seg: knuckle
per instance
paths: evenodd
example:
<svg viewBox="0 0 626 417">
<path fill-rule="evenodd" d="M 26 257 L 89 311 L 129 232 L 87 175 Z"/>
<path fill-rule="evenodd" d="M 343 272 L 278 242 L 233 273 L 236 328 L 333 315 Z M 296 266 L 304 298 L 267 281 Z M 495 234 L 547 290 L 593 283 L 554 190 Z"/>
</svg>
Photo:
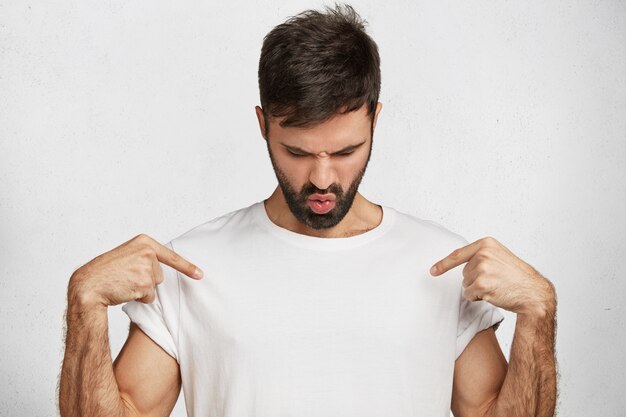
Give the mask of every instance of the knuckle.
<svg viewBox="0 0 626 417">
<path fill-rule="evenodd" d="M 139 233 L 141 234 L 136 235 L 132 240 L 136 242 L 145 242 L 147 239 L 147 235 L 143 233 Z"/>
<path fill-rule="evenodd" d="M 137 288 L 131 288 L 130 291 L 130 296 L 132 300 L 137 300 L 141 298 L 141 294 L 138 290 Z"/>
<path fill-rule="evenodd" d="M 132 273 L 133 279 L 134 281 L 139 282 L 145 275 L 149 273 L 149 266 L 147 262 L 143 262 L 140 260 L 139 262 L 135 262 L 131 265 L 130 269 Z"/>
<path fill-rule="evenodd" d="M 140 256 L 148 257 L 152 257 L 156 256 L 156 252 L 153 247 L 147 244 L 142 244 L 138 249 Z"/>
<path fill-rule="evenodd" d="M 140 299 L 141 302 L 148 304 L 152 303 L 155 299 L 155 295 L 152 293 L 148 293 L 148 294 Z"/>
<path fill-rule="evenodd" d="M 487 236 L 482 239 L 485 244 L 493 246 L 494 245 L 498 242 L 497 241 L 494 237 L 490 236 Z"/>
<path fill-rule="evenodd" d="M 138 288 L 145 291 L 153 287 L 153 282 L 150 276 L 145 274 L 140 276 L 137 280 L 135 284 L 137 288 Z"/>
<path fill-rule="evenodd" d="M 488 295 L 492 294 L 492 293 L 494 289 L 494 281 L 490 278 L 483 278 L 480 282 L 479 286 L 478 287 L 482 294 Z"/>
<path fill-rule="evenodd" d="M 485 260 L 490 258 L 491 256 L 490 251 L 485 248 L 479 248 L 475 254 L 475 257 L 480 260 Z"/>
<path fill-rule="evenodd" d="M 151 273 L 150 274 L 145 276 L 142 282 L 143 286 L 148 289 L 153 289 L 155 285 L 154 282 L 154 280 Z"/>
<path fill-rule="evenodd" d="M 146 262 L 138 264 L 137 267 L 137 274 L 139 278 L 137 278 L 141 281 L 145 280 L 150 277 L 151 277 L 152 273 L 152 268 L 151 263 Z"/>
<path fill-rule="evenodd" d="M 486 289 L 487 285 L 486 280 L 478 278 L 478 279 L 475 280 L 474 284 L 476 288 L 477 289 L 481 291 L 487 290 Z"/>
<path fill-rule="evenodd" d="M 488 267 L 486 263 L 478 263 L 476 267 L 476 271 L 478 274 L 479 275 L 483 275 L 487 273 L 488 271 Z"/>
</svg>

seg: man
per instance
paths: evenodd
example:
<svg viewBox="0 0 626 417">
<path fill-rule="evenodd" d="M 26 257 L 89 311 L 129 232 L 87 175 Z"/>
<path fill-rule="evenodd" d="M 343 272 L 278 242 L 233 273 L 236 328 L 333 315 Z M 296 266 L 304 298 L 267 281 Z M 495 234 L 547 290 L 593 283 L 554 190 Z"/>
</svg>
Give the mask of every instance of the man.
<svg viewBox="0 0 626 417">
<path fill-rule="evenodd" d="M 171 411 L 182 387 L 189 416 L 310 416 L 375 417 L 446 416 L 451 409 L 456 417 L 553 416 L 556 390 L 554 347 L 555 291 L 549 281 L 491 237 L 471 243 L 440 225 L 369 201 L 357 191 L 371 154 L 375 126 L 381 109 L 379 56 L 375 42 L 364 32 L 364 23 L 350 6 L 338 6 L 323 13 L 309 10 L 274 28 L 264 39 L 259 66 L 260 105 L 255 112 L 279 184 L 269 198 L 203 223 L 163 245 L 142 234 L 96 258 L 75 271 L 68 286 L 67 344 L 61 377 L 60 406 L 62 415 L 167 416 Z M 121 304 L 131 320 L 129 337 L 114 363 L 110 359 L 107 331 L 107 306 Z M 504 317 L 498 307 L 517 313 L 516 329 L 508 365 L 494 332 Z"/>
</svg>

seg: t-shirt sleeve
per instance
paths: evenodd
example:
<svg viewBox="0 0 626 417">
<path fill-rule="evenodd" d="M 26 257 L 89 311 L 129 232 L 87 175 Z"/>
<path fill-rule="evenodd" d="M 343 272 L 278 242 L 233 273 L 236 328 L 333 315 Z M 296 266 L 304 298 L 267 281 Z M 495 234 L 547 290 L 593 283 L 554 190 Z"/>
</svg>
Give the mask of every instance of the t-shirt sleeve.
<svg viewBox="0 0 626 417">
<path fill-rule="evenodd" d="M 497 330 L 504 317 L 501 309 L 483 300 L 477 301 L 470 301 L 464 298 L 461 290 L 461 297 L 457 330 L 456 347 L 456 360 L 459 357 L 465 348 L 477 333 L 490 327 L 495 325 L 494 330 Z"/>
<path fill-rule="evenodd" d="M 130 301 L 123 305 L 122 309 L 135 324 L 149 337 L 171 356 L 178 361 L 178 333 L 180 304 L 179 299 L 180 290 L 178 273 L 174 268 L 162 263 L 160 265 L 163 271 L 163 283 L 156 285 L 156 292 L 154 301 L 148 304 L 137 301 Z M 174 251 L 171 241 L 164 245 Z"/>
<path fill-rule="evenodd" d="M 463 288 L 461 283 L 460 293 L 460 300 L 459 317 L 457 329 L 456 348 L 456 360 L 458 358 L 475 335 L 479 332 L 493 326 L 496 331 L 500 324 L 505 319 L 501 309 L 483 300 L 475 301 L 469 301 L 463 297 Z M 469 244 L 468 240 L 462 237 L 463 245 Z M 462 284 L 463 277 L 461 274 L 460 279 Z"/>
</svg>

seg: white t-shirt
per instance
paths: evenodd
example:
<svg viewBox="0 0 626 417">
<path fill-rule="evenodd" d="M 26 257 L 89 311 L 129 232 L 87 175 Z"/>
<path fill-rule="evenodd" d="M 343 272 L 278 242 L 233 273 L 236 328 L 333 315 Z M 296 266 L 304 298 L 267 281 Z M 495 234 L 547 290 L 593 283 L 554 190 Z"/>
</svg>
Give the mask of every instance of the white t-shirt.
<svg viewBox="0 0 626 417">
<path fill-rule="evenodd" d="M 383 222 L 370 231 L 346 238 L 317 238 L 289 231 L 271 222 L 261 201 L 203 223 L 167 243 L 168 247 L 204 270 L 204 278 L 196 281 L 163 264 L 164 282 L 157 286 L 155 302 L 147 305 L 133 300 L 121 307 L 128 317 L 179 363 L 187 412 L 191 417 L 398 417 L 431 416 L 449 417 L 455 361 L 475 334 L 504 320 L 501 310 L 485 301 L 469 302 L 462 297 L 462 266 L 434 278 L 429 272 L 430 266 L 469 241 L 438 224 L 383 206 Z"/>
</svg>

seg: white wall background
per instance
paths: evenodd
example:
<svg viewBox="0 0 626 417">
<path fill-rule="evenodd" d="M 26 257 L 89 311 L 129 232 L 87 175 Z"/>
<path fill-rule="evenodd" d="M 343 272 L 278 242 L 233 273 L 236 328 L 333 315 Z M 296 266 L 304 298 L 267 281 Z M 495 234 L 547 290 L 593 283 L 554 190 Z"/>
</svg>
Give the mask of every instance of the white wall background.
<svg viewBox="0 0 626 417">
<path fill-rule="evenodd" d="M 76 268 L 143 231 L 163 242 L 207 220 L 268 197 L 277 183 L 253 111 L 258 102 L 257 67 L 263 35 L 291 15 L 323 3 L 298 1 L 264 2 L 148 2 L 111 0 L 107 1 L 0 1 L 0 416 L 55 416 L 56 391 L 63 353 L 63 320 L 67 279 Z M 351 3 L 369 23 L 368 31 L 379 45 L 382 62 L 382 111 L 375 136 L 374 152 L 360 190 L 368 199 L 441 223 L 472 241 L 491 234 L 555 283 L 559 299 L 557 348 L 560 376 L 559 416 L 625 416 L 626 288 L 620 268 L 626 254 L 626 3 L 618 1 L 403 2 L 355 1 Z M 128 319 L 118 306 L 110 309 L 110 334 L 114 358 L 127 335 Z M 497 334 L 508 359 L 514 330 L 515 315 L 508 312 Z M 182 394 L 173 415 L 185 416 Z"/>
</svg>

